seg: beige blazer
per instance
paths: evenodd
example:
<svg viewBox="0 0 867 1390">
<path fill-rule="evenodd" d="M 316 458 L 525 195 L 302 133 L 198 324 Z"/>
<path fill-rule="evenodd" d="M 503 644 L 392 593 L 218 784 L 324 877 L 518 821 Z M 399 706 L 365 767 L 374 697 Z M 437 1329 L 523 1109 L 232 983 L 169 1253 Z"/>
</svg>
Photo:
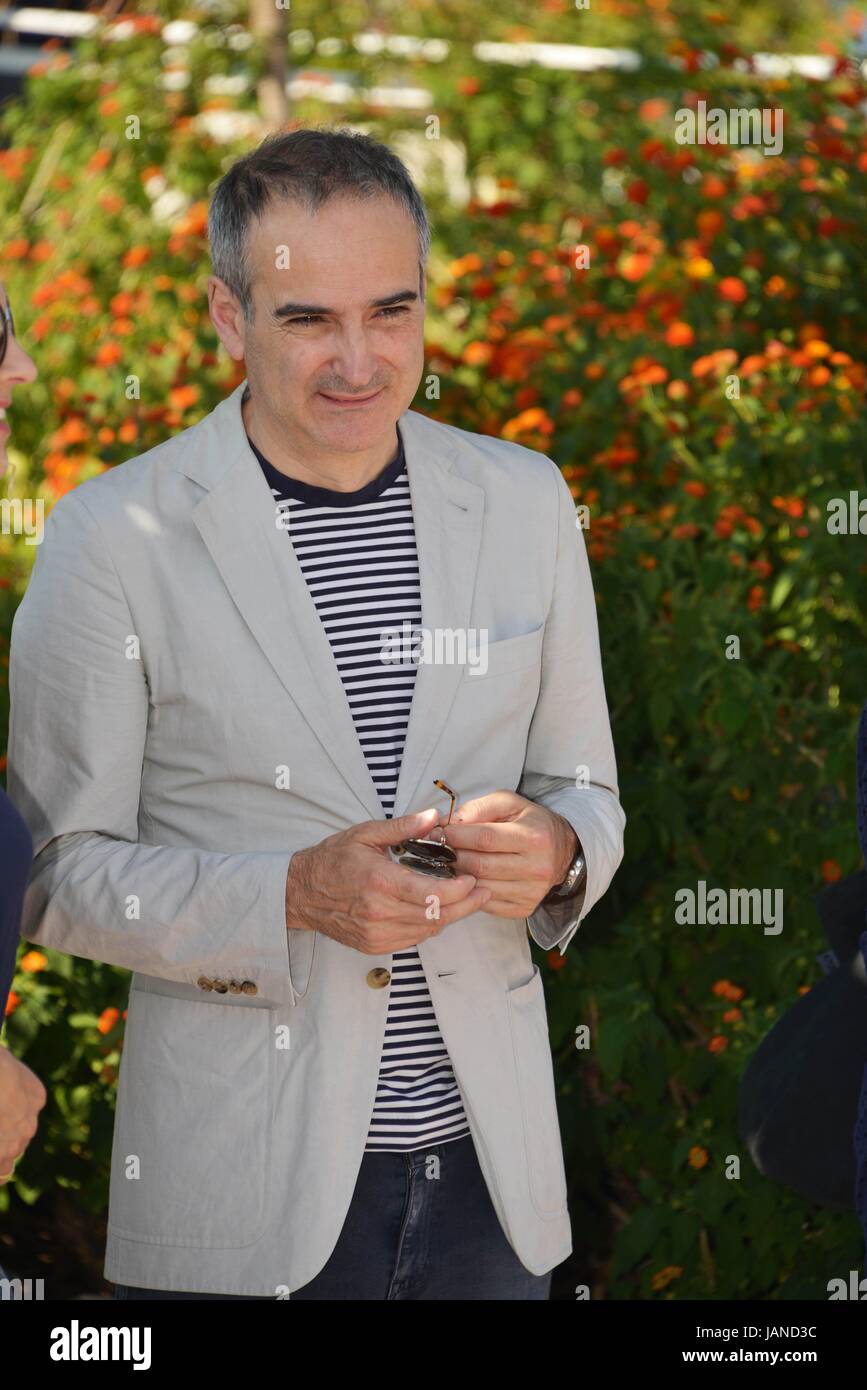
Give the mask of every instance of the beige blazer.
<svg viewBox="0 0 867 1390">
<path fill-rule="evenodd" d="M 322 1269 L 336 1245 L 358 1175 L 374 1101 L 389 989 L 371 987 L 368 973 L 392 959 L 361 954 L 319 934 L 285 929 L 284 890 L 292 852 L 384 812 L 366 766 L 330 646 L 242 423 L 242 384 L 201 422 L 165 443 L 77 487 L 54 506 L 12 634 L 9 787 L 31 829 L 36 853 L 21 932 L 30 941 L 133 971 L 115 1120 L 105 1274 L 109 1280 L 158 1288 L 270 1296 L 305 1285 Z M 521 446 L 451 427 L 409 410 L 400 417 L 416 528 L 424 628 L 487 630 L 486 674 L 443 661 L 419 666 L 393 815 L 441 802 L 432 780 L 441 777 L 466 799 L 507 787 L 563 813 L 580 835 L 589 865 L 584 917 L 606 890 L 622 858 L 624 824 L 601 667 L 592 581 L 569 490 L 553 461 Z M 545 946 L 544 914 L 509 922 L 481 911 L 419 944 L 420 954 L 489 1191 L 504 1232 L 526 1268 L 544 1273 L 571 1253 L 570 1224 L 541 973 L 531 960 L 527 928 Z M 558 942 L 565 951 L 577 923 Z"/>
</svg>

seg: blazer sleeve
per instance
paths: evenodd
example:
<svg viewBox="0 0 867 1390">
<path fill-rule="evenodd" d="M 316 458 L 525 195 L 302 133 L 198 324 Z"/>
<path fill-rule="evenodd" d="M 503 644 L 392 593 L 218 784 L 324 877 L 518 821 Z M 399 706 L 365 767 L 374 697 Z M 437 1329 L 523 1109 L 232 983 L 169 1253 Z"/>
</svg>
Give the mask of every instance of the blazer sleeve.
<svg viewBox="0 0 867 1390">
<path fill-rule="evenodd" d="M 587 866 L 586 884 L 576 897 L 535 911 L 528 919 L 529 932 L 543 949 L 558 945 L 562 956 L 580 923 L 607 890 L 623 857 L 626 818 L 619 799 L 616 763 L 604 685 L 593 584 L 583 534 L 576 524 L 575 505 L 559 467 L 550 459 L 556 491 L 556 557 L 553 591 L 544 631 L 540 693 L 529 730 L 525 762 L 518 793 L 562 815 L 573 827 L 583 849 Z"/>
<path fill-rule="evenodd" d="M 284 902 L 290 852 L 223 853 L 198 848 L 148 845 L 138 840 L 141 779 L 149 709 L 149 688 L 143 660 L 126 656 L 136 626 L 105 540 L 85 503 L 71 491 L 54 506 L 38 549 L 28 589 L 14 617 L 10 650 L 10 726 L 7 785 L 32 835 L 35 856 L 24 900 L 21 934 L 29 941 L 174 982 L 196 985 L 201 976 L 239 983 L 254 982 L 257 994 L 280 1005 L 295 1003 Z"/>
</svg>

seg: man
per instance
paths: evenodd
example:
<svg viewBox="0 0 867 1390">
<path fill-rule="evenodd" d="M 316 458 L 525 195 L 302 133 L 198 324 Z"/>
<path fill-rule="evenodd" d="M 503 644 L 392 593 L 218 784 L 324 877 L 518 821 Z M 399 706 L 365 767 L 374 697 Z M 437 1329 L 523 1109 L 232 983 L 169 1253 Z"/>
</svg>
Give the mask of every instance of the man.
<svg viewBox="0 0 867 1390">
<path fill-rule="evenodd" d="M 623 854 L 623 828 L 587 557 L 568 488 L 553 462 L 524 448 L 442 425 L 410 409 L 423 371 L 425 268 L 430 236 L 423 203 L 403 164 L 382 144 L 347 131 L 298 131 L 271 139 L 225 174 L 211 201 L 210 316 L 231 358 L 246 363 L 247 379 L 196 427 L 67 494 L 54 509 L 13 633 L 11 771 L 32 829 L 37 859 L 25 909 L 28 938 L 133 970 L 114 1134 L 106 1270 L 122 1296 L 326 1299 L 542 1299 L 572 1245 L 542 983 L 526 938 L 563 950 L 614 874 Z M 396 860 L 389 848 L 429 833 L 446 807 L 434 781 L 456 790 L 461 804 L 447 831 L 456 877 L 432 877 Z"/>
</svg>

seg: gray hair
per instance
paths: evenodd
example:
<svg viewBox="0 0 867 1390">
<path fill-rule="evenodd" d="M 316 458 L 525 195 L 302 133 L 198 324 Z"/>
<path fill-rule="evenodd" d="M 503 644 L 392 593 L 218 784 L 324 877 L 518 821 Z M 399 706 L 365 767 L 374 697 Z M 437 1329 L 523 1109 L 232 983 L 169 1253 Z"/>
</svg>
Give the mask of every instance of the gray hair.
<svg viewBox="0 0 867 1390">
<path fill-rule="evenodd" d="M 317 127 L 269 136 L 252 152 L 235 162 L 217 183 L 209 208 L 208 227 L 213 273 L 227 285 L 240 302 L 246 321 L 253 321 L 252 282 L 246 238 L 251 221 L 262 217 L 274 202 L 281 199 L 296 200 L 311 214 L 329 199 L 338 195 L 367 199 L 385 193 L 408 212 L 417 228 L 420 293 L 432 238 L 424 202 L 403 162 L 384 143 L 346 128 Z"/>
</svg>

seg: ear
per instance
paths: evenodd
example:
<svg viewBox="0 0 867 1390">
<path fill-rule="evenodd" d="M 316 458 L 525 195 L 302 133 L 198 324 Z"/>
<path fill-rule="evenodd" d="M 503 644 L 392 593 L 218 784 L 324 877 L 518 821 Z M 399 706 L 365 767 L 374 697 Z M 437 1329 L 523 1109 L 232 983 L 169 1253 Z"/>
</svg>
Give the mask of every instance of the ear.
<svg viewBox="0 0 867 1390">
<path fill-rule="evenodd" d="M 245 354 L 246 323 L 240 303 L 234 293 L 218 276 L 210 275 L 208 281 L 208 300 L 210 316 L 220 340 L 232 359 L 236 361 L 242 360 Z"/>
</svg>

